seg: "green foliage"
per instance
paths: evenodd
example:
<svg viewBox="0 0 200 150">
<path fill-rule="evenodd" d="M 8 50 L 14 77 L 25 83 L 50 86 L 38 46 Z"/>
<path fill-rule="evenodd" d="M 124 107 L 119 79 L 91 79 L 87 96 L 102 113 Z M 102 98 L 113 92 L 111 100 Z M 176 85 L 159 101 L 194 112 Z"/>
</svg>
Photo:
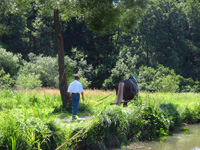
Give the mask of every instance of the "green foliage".
<svg viewBox="0 0 200 150">
<path fill-rule="evenodd" d="M 97 100 L 104 97 L 108 93 L 100 94 L 96 90 L 93 94 L 85 95 L 85 103 L 80 103 L 79 114 L 82 116 L 90 115 L 95 113 L 92 119 L 84 121 L 70 122 L 61 122 L 59 118 L 71 118 L 71 106 L 67 107 L 62 106 L 60 96 L 56 95 L 39 94 L 38 93 L 22 93 L 18 91 L 5 90 L 0 92 L 0 117 L 2 121 L 0 123 L 0 148 L 15 149 L 55 149 L 60 145 L 65 142 L 86 126 L 87 126 L 80 134 L 71 141 L 66 144 L 62 149 L 107 149 L 111 147 L 120 147 L 121 145 L 125 145 L 132 141 L 145 140 L 151 140 L 155 138 L 164 136 L 171 135 L 170 131 L 179 127 L 184 123 L 196 123 L 200 121 L 200 115 L 199 94 L 195 93 L 142 93 L 139 97 L 138 102 L 134 101 L 126 108 L 112 106 L 108 105 L 115 96 L 113 98 L 103 101 L 103 104 L 98 104 Z"/>
<path fill-rule="evenodd" d="M 124 79 L 128 79 L 130 75 L 134 75 L 134 77 L 137 73 L 137 69 L 136 68 L 138 60 L 138 56 L 137 55 L 131 56 L 133 55 L 129 52 L 127 52 L 124 57 L 123 54 L 120 59 L 117 61 L 115 66 L 111 71 L 112 74 L 111 74 L 109 78 L 104 81 L 103 87 L 106 89 L 113 89 L 115 86 L 119 81 Z"/>
<path fill-rule="evenodd" d="M 0 72 L 0 87 L 1 89 L 5 89 L 13 86 L 14 82 L 15 81 L 11 78 L 9 73 L 7 74 L 6 75 L 4 69 L 1 69 Z"/>
<path fill-rule="evenodd" d="M 164 135 L 168 135 L 169 125 L 170 125 L 169 122 L 170 120 L 166 117 L 165 116 L 163 112 L 158 110 L 151 106 L 148 106 L 141 110 L 142 117 L 145 121 L 144 130 L 142 134 L 142 139 L 151 139 L 157 137 L 155 136 Z"/>
<path fill-rule="evenodd" d="M 50 114 L 51 115 L 52 108 L 56 106 L 61 105 L 61 101 L 59 96 L 41 95 L 30 93 L 23 93 L 6 90 L 0 92 L 0 116 L 1 120 L 0 125 L 0 148 L 15 149 L 38 149 L 39 147 L 42 149 L 53 149 L 57 148 L 57 145 L 60 145 L 62 139 L 65 139 L 65 131 L 63 131 L 59 124 L 55 122 L 54 118 L 51 119 L 51 117 L 47 115 Z"/>
<path fill-rule="evenodd" d="M 55 57 L 47 57 L 49 56 L 38 55 L 38 56 L 32 53 L 30 53 L 29 56 L 30 61 L 27 65 L 27 67 L 25 63 L 25 68 L 23 68 L 24 71 L 29 70 L 28 72 L 34 72 L 39 75 L 41 76 L 38 78 L 42 81 L 42 85 L 46 87 L 58 87 L 58 84 L 55 83 L 58 83 L 58 67 L 57 58 Z M 28 69 L 31 67 L 31 70 Z"/>
<path fill-rule="evenodd" d="M 89 87 L 91 83 L 91 81 L 88 81 L 87 78 L 80 78 L 80 84 L 81 82 L 84 89 L 90 88 Z"/>
<path fill-rule="evenodd" d="M 110 89 L 114 88 L 116 83 L 123 79 L 128 79 L 129 75 L 135 75 L 139 74 L 139 82 L 140 90 L 152 91 L 169 92 L 200 92 L 199 80 L 195 81 L 191 79 L 192 78 L 187 79 L 179 75 L 176 75 L 174 71 L 166 67 L 159 65 L 154 69 L 154 68 L 142 66 L 137 71 L 138 59 L 137 55 L 132 56 L 129 50 L 123 50 L 121 54 L 121 59 L 118 60 L 115 67 L 111 71 L 112 73 L 109 78 L 104 81 L 103 88 Z M 7 68 L 8 72 L 14 72 L 16 80 L 16 86 L 21 88 L 30 89 L 43 86 L 48 87 L 58 87 L 58 72 L 57 57 L 48 57 L 41 55 L 37 55 L 30 53 L 29 56 L 30 61 L 28 62 L 24 61 L 21 57 L 21 55 L 15 55 L 2 49 L 2 60 L 8 58 L 4 61 L 8 63 L 3 63 L 1 66 Z M 89 88 L 93 81 L 94 71 L 92 65 L 88 65 L 87 61 L 80 56 L 80 58 L 77 54 L 75 60 L 73 60 L 67 56 L 65 57 L 66 63 L 66 72 L 68 79 L 68 83 L 72 82 L 75 73 L 81 77 L 81 82 L 85 88 Z M 6 83 L 6 87 L 11 87 L 14 82 L 9 75 L 4 73 L 4 80 L 1 76 L 2 83 L 3 85 L 3 79 Z"/>
<path fill-rule="evenodd" d="M 195 81 L 190 78 L 186 78 L 188 79 L 181 77 L 183 76 L 178 76 L 179 82 L 180 83 L 179 87 L 179 91 L 184 92 L 199 92 L 200 90 L 200 84 L 198 80 L 196 81 Z"/>
<path fill-rule="evenodd" d="M 166 104 L 161 104 L 160 107 L 164 113 L 164 115 L 170 119 L 170 125 L 169 129 L 171 129 L 171 130 L 177 127 L 180 127 L 182 125 L 183 119 L 180 114 L 179 110 L 178 109 L 178 105 L 174 105 L 173 103 L 170 103 Z"/>
<path fill-rule="evenodd" d="M 76 56 L 74 60 L 69 57 L 70 56 L 65 56 L 66 67 L 66 71 L 68 78 L 68 83 L 70 83 L 73 79 L 74 81 L 74 74 L 78 75 L 80 77 L 80 81 L 82 84 L 84 88 L 88 88 L 90 86 L 91 82 L 92 81 L 88 81 L 88 78 L 90 78 L 92 74 L 92 70 L 93 68 L 91 64 L 87 64 L 87 62 L 83 57 L 82 59 L 82 55 L 80 58 L 76 58 Z"/>
<path fill-rule="evenodd" d="M 8 114 L 4 116 L 3 115 L 0 129 L 1 133 L 3 136 L 0 141 L 1 145 L 5 145 L 9 149 L 36 149 L 39 147 L 42 149 L 47 149 L 56 148 L 56 145 L 53 143 L 58 141 L 56 140 L 59 140 L 59 135 L 55 134 L 55 133 L 58 129 L 56 128 L 60 127 L 57 125 L 53 125 L 56 123 L 54 122 L 43 121 L 37 118 L 25 116 L 22 114 Z M 53 129 L 53 126 L 57 127 Z"/>
<path fill-rule="evenodd" d="M 56 2 L 52 1 L 48 1 L 34 0 L 30 2 L 29 0 L 25 1 L 17 0 L 13 4 L 13 0 L 3 0 L 0 7 L 1 18 L 0 19 L 0 45 L 8 50 L 7 54 L 1 50 L 0 55 L 0 69 L 4 68 L 5 72 L 10 74 L 15 79 L 20 65 L 22 64 L 21 60 L 21 56 L 14 55 L 10 52 L 23 54 L 23 58 L 28 60 L 28 54 L 31 52 L 37 55 L 42 54 L 55 57 L 56 53 L 55 35 L 52 27 L 53 17 L 53 8 L 60 9 L 61 28 L 64 41 L 65 53 L 74 60 L 80 61 L 80 56 L 86 60 L 88 64 L 92 64 L 94 69 L 89 73 L 85 73 L 84 76 L 89 83 L 91 81 L 90 87 L 95 88 L 102 88 L 102 83 L 105 88 L 113 88 L 115 83 L 122 79 L 127 78 L 116 71 L 118 78 L 114 76 L 112 70 L 120 70 L 127 72 L 125 60 L 119 60 L 122 58 L 120 53 L 124 53 L 124 49 L 130 49 L 131 56 L 138 55 L 136 70 L 142 65 L 155 68 L 158 63 L 175 70 L 175 74 L 179 74 L 185 78 L 190 78 L 196 82 L 183 79 L 179 79 L 179 83 L 180 91 L 189 91 L 198 92 L 199 87 L 198 84 L 200 68 L 200 58 L 199 60 L 200 50 L 199 38 L 200 30 L 199 26 L 200 6 L 199 1 L 188 0 L 186 1 L 167 0 L 151 1 L 147 4 L 147 0 L 137 0 L 133 1 L 129 0 L 120 1 L 120 0 L 109 1 L 105 0 L 67 1 L 60 0 Z M 51 75 L 45 69 L 46 74 L 39 69 L 41 74 L 40 76 L 43 86 L 58 87 L 58 75 L 56 77 L 54 67 Z M 104 35 L 99 35 L 90 31 L 88 27 L 94 30 L 100 30 L 104 29 Z M 136 24 L 136 20 L 139 20 L 139 25 L 135 27 L 136 30 L 127 31 L 122 28 L 131 28 Z M 52 66 L 52 60 L 44 58 L 47 62 L 51 62 L 47 67 L 42 63 L 44 69 Z M 164 87 L 165 91 L 169 91 L 168 84 L 164 81 Z M 168 76 L 165 80 L 170 80 L 174 77 Z M 74 46 L 77 49 L 74 56 Z M 177 90 L 175 85 L 172 91 Z M 109 29 L 116 28 L 113 32 Z M 72 73 L 78 73 L 77 69 Z M 147 6 L 146 11 L 143 9 Z M 132 70 L 129 65 L 128 69 Z M 79 58 L 77 60 L 77 53 Z M 110 77 L 111 73 L 113 77 Z"/>
<path fill-rule="evenodd" d="M 127 144 L 130 139 L 151 139 L 163 135 L 169 135 L 168 129 L 169 119 L 165 118 L 163 113 L 150 106 L 140 106 L 138 107 L 132 107 L 124 109 L 119 107 L 113 107 L 102 110 L 96 115 L 90 127 L 86 130 L 84 134 L 79 136 L 80 142 L 77 143 L 74 141 L 71 146 L 74 147 L 79 147 L 84 150 L 86 147 L 90 149 L 106 149 L 106 148 L 119 146 L 123 144 Z M 71 133 L 74 135 L 81 128 L 79 128 Z"/>
<path fill-rule="evenodd" d="M 131 57 L 130 53 L 126 53 L 125 56 L 127 56 L 123 59 L 119 59 L 115 66 L 116 67 L 111 70 L 112 73 L 109 78 L 105 80 L 103 86 L 107 89 L 113 89 L 117 83 L 121 80 L 126 79 L 128 79 L 130 75 L 135 75 L 136 77 L 138 73 L 139 74 L 138 78 L 139 77 L 138 81 L 140 90 L 155 92 L 197 92 L 200 90 L 199 85 L 199 81 L 193 81 L 191 78 L 187 79 L 179 75 L 177 75 L 173 69 L 169 69 L 168 67 L 164 67 L 163 65 L 158 65 L 158 66 L 154 68 L 145 66 L 141 66 L 137 71 L 137 56 Z"/>
<path fill-rule="evenodd" d="M 21 74 L 19 75 L 16 81 L 16 87 L 19 89 L 31 89 L 40 88 L 42 87 L 42 83 L 40 79 L 39 80 L 40 76 L 41 75 L 37 75 L 33 73 L 30 73 L 26 75 Z"/>
<path fill-rule="evenodd" d="M 4 69 L 5 72 L 10 74 L 11 77 L 16 77 L 16 75 L 19 69 L 22 64 L 23 60 L 22 59 L 22 55 L 20 54 L 14 54 L 11 52 L 7 52 L 5 49 L 1 48 L 0 49 L 0 69 Z"/>
<path fill-rule="evenodd" d="M 18 86 L 22 87 L 23 85 L 22 84 L 25 83 L 24 87 L 31 88 L 38 87 L 36 86 L 41 87 L 41 83 L 43 87 L 58 87 L 58 68 L 57 57 L 49 57 L 41 55 L 36 55 L 30 52 L 29 57 L 30 62 L 24 62 L 23 67 L 22 65 L 18 73 L 17 83 L 17 87 Z M 74 75 L 76 71 L 79 76 L 80 76 L 82 84 L 83 84 L 85 88 L 89 87 L 90 83 L 90 81 L 88 81 L 87 77 L 91 75 L 92 70 L 92 66 L 87 64 L 86 60 L 82 59 L 78 60 L 73 60 L 67 56 L 65 58 L 66 62 L 65 66 L 66 68 L 66 75 L 69 83 L 74 80 Z M 33 83 L 29 83 L 25 84 L 26 80 L 27 80 L 33 76 Z M 27 87 L 27 84 L 31 84 L 33 84 L 35 81 L 35 85 Z"/>
<path fill-rule="evenodd" d="M 183 116 L 183 122 L 187 123 L 192 124 L 200 122 L 200 112 L 199 110 L 200 106 L 198 102 L 197 105 L 193 108 L 192 109 L 189 107 L 185 107 L 183 110 L 181 115 Z"/>
<path fill-rule="evenodd" d="M 190 78 L 187 79 L 179 75 L 176 75 L 174 71 L 175 70 L 170 70 L 170 69 L 161 65 L 158 65 L 155 69 L 150 67 L 143 66 L 139 68 L 139 78 L 138 80 L 140 89 L 142 90 L 151 91 L 156 92 L 154 91 L 161 92 L 197 92 L 200 90 L 199 85 L 199 81 L 195 81 Z"/>
<path fill-rule="evenodd" d="M 140 67 L 139 72 L 139 77 L 138 81 L 140 89 L 143 90 L 152 91 L 169 92 L 177 92 L 179 87 L 179 81 L 177 76 L 174 71 L 175 70 L 170 70 L 170 69 L 161 65 L 157 65 L 159 66 L 155 69 L 150 67 L 146 67 L 144 66 Z"/>
<path fill-rule="evenodd" d="M 27 89 L 31 89 L 43 86 L 46 87 L 58 87 L 58 70 L 57 57 L 49 57 L 41 55 L 36 55 L 32 53 L 29 54 L 29 62 L 26 61 L 21 58 L 21 55 L 17 54 L 17 55 L 10 52 L 8 52 L 4 49 L 0 49 L 1 53 L 0 54 L 0 67 L 6 71 L 1 70 L 1 87 L 10 87 L 14 84 L 14 80 L 11 77 L 15 77 L 13 78 L 16 79 L 16 85 L 18 88 Z M 84 86 L 84 88 L 88 88 L 92 82 L 87 80 L 87 78 L 91 76 L 92 70 L 92 65 L 88 65 L 86 60 L 82 58 L 75 60 L 73 60 L 67 56 L 66 57 L 66 70 L 68 79 L 68 83 L 72 81 L 74 78 L 74 72 L 78 72 L 76 73 L 81 77 L 81 81 Z M 12 74 L 12 75 L 10 78 L 10 74 Z"/>
<path fill-rule="evenodd" d="M 104 0 L 100 1 L 96 0 L 87 0 L 85 1 L 79 1 L 80 10 L 83 14 L 84 20 L 89 28 L 95 31 L 101 31 L 106 28 L 113 28 L 118 26 L 116 25 L 119 25 L 123 28 L 127 29 L 131 29 L 137 22 L 138 19 L 144 14 L 146 6 L 148 1 L 146 0 L 141 0 L 129 1 L 131 0 L 121 1 L 117 0 L 111 1 Z"/>
</svg>

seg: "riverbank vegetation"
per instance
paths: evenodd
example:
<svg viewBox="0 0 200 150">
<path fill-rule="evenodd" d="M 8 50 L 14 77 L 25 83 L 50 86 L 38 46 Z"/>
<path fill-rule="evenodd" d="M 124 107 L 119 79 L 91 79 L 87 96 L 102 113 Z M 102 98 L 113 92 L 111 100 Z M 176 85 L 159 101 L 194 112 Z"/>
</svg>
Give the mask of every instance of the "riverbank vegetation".
<svg viewBox="0 0 200 150">
<path fill-rule="evenodd" d="M 104 149 L 110 147 L 119 147 L 126 144 L 131 141 L 144 140 L 151 140 L 157 137 L 162 136 L 171 135 L 171 132 L 176 128 L 181 127 L 183 123 L 196 123 L 200 122 L 200 95 L 196 93 L 140 93 L 138 97 L 135 101 L 131 101 L 127 108 L 118 107 L 109 104 L 115 100 L 115 94 L 101 101 L 97 101 L 112 93 L 114 91 L 86 90 L 85 93 L 85 102 L 81 102 L 78 113 L 79 116 L 84 116 L 93 115 L 92 119 L 85 120 L 74 122 L 64 122 L 60 120 L 71 118 L 71 105 L 63 108 L 60 96 L 56 94 L 58 90 L 22 91 L 2 90 L 0 93 L 0 116 L 1 120 L 0 125 L 0 145 L 1 149 L 54 149 L 69 139 L 79 131 L 85 127 L 86 127 L 81 133 L 62 147 L 67 148 L 86 149 Z"/>
</svg>

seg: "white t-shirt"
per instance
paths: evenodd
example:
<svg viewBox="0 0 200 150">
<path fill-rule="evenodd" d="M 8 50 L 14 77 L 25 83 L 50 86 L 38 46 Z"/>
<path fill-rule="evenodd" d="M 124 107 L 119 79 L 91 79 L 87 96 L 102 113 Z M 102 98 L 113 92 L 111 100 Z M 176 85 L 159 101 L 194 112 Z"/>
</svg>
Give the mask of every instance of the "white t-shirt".
<svg viewBox="0 0 200 150">
<path fill-rule="evenodd" d="M 82 93 L 83 92 L 83 88 L 81 83 L 79 81 L 75 80 L 71 83 L 70 84 L 68 88 L 68 91 L 66 92 L 73 93 Z"/>
</svg>

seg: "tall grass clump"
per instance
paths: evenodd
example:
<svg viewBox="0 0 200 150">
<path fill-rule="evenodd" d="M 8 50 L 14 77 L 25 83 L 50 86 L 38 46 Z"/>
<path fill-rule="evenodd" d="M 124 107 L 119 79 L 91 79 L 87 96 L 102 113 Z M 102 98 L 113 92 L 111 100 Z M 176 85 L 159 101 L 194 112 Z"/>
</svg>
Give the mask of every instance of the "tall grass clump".
<svg viewBox="0 0 200 150">
<path fill-rule="evenodd" d="M 65 136 L 65 130 L 61 128 L 59 124 L 55 122 L 55 115 L 51 114 L 55 107 L 61 105 L 61 101 L 60 96 L 52 95 L 41 94 L 31 93 L 25 93 L 18 91 L 19 92 L 8 90 L 2 90 L 0 93 L 0 119 L 1 117 L 0 126 L 0 149 L 32 149 L 55 149 L 61 142 Z"/>
<path fill-rule="evenodd" d="M 181 113 L 181 114 L 183 118 L 183 122 L 186 123 L 192 124 L 197 123 L 199 123 L 200 121 L 200 104 L 198 103 L 193 107 L 187 107 L 183 108 L 183 109 Z"/>
<path fill-rule="evenodd" d="M 183 120 L 183 116 L 182 118 L 179 110 L 178 107 L 179 106 L 171 103 L 166 103 L 168 104 L 161 104 L 160 107 L 163 112 L 164 112 L 164 115 L 170 119 L 170 130 L 172 130 L 176 128 L 177 127 L 181 127 Z"/>
<path fill-rule="evenodd" d="M 79 149 L 105 149 L 111 147 L 118 147 L 121 145 L 126 144 L 130 141 L 141 139 L 145 139 L 149 140 L 159 136 L 168 134 L 169 122 L 168 118 L 165 118 L 164 114 L 156 109 L 150 106 L 143 106 L 133 107 L 126 108 L 114 107 L 106 108 L 98 113 L 96 115 L 90 126 L 85 130 L 84 134 L 82 134 L 75 140 L 79 142 L 74 141 L 70 148 L 75 147 Z M 78 132 L 82 128 L 78 128 L 71 133 L 73 135 Z"/>
<path fill-rule="evenodd" d="M 59 129 L 59 125 L 54 125 L 55 123 L 51 121 L 43 120 L 33 117 L 27 117 L 22 114 L 14 114 L 8 113 L 2 117 L 2 121 L 0 123 L 0 144 L 2 149 L 49 149 L 56 148 L 57 144 L 61 143 L 61 140 L 63 135 L 62 134 L 57 134 L 57 131 L 61 131 L 59 132 L 62 133 L 60 127 Z"/>
</svg>

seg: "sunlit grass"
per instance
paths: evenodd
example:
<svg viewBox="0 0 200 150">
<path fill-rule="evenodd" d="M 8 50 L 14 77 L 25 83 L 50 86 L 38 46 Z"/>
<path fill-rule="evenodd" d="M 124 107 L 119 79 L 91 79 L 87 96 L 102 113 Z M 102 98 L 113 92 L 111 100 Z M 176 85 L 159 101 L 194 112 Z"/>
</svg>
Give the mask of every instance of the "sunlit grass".
<svg viewBox="0 0 200 150">
<path fill-rule="evenodd" d="M 141 99 L 145 100 L 150 101 L 150 103 L 158 104 L 165 103 L 171 103 L 176 104 L 182 106 L 187 106 L 194 105 L 200 102 L 200 94 L 198 93 L 140 93 L 140 95 Z"/>
<path fill-rule="evenodd" d="M 72 112 L 72 107 L 70 106 L 63 108 L 59 90 L 57 89 L 43 89 L 39 90 L 23 91 L 0 90 L 0 117 L 2 121 L 0 125 L 0 136 L 5 138 L 0 139 L 0 143 L 7 143 L 2 140 L 7 140 L 9 147 L 12 145 L 11 136 L 16 138 L 18 144 L 20 144 L 20 140 L 28 142 L 32 146 L 27 148 L 35 148 L 42 143 L 42 139 L 34 144 L 34 140 L 38 135 L 44 137 L 45 141 L 49 141 L 48 136 L 55 136 L 54 138 L 66 139 L 72 136 L 82 128 L 88 124 L 91 124 L 91 132 L 97 128 L 92 125 L 99 125 L 102 129 L 105 122 L 107 125 L 105 132 L 109 132 L 109 124 L 111 124 L 114 119 L 121 120 L 120 118 L 116 118 L 109 115 L 121 115 L 124 119 L 132 111 L 131 119 L 136 119 L 136 125 L 140 122 L 136 118 L 141 115 L 140 109 L 145 110 L 145 107 L 150 107 L 158 111 L 160 110 L 160 106 L 175 106 L 179 112 L 179 121 L 183 120 L 183 122 L 190 123 L 196 123 L 200 118 L 200 93 L 155 93 L 141 92 L 135 100 L 130 102 L 128 108 L 120 108 L 109 104 L 115 102 L 116 95 L 114 91 L 92 90 L 84 90 L 85 97 L 85 101 L 80 101 L 78 116 L 96 116 L 92 119 L 84 121 L 72 122 L 62 122 L 61 119 L 66 119 L 71 118 Z M 124 120 L 120 125 L 125 125 L 124 131 L 129 130 L 128 120 Z M 52 134 L 48 133 L 51 128 Z M 36 133 L 41 130 L 41 134 Z M 31 138 L 27 141 L 26 137 Z M 62 132 L 59 126 L 62 126 Z M 62 143 L 62 140 L 56 144 Z M 51 127 L 47 127 L 48 123 Z M 43 143 L 43 147 L 45 147 L 45 143 Z M 119 112 L 121 114 L 115 114 Z M 135 112 L 135 118 L 133 118 Z M 33 134 L 31 135 L 25 135 L 27 134 Z M 103 119 L 101 116 L 103 114 Z"/>
</svg>

